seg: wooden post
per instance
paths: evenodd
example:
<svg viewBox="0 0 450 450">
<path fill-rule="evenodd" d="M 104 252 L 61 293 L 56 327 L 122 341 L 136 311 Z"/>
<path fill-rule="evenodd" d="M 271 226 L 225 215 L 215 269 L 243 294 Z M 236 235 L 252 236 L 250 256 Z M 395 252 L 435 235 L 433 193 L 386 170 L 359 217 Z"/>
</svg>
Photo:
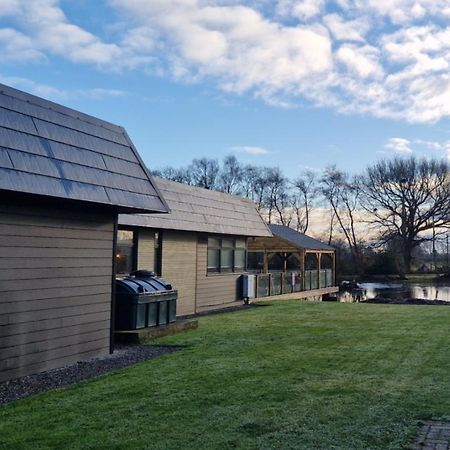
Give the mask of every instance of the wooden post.
<svg viewBox="0 0 450 450">
<path fill-rule="evenodd" d="M 320 290 L 321 280 L 321 276 L 320 278 L 321 272 L 321 253 L 319 252 L 316 253 L 317 262 L 318 280 L 318 287 Z"/>
<path fill-rule="evenodd" d="M 305 289 L 305 258 L 306 252 L 303 248 L 301 251 L 300 249 L 300 262 L 301 282 L 301 291 L 304 291 Z"/>
<path fill-rule="evenodd" d="M 336 286 L 337 281 L 336 278 L 336 258 L 337 254 L 335 250 L 332 255 L 333 267 L 333 286 Z"/>
</svg>

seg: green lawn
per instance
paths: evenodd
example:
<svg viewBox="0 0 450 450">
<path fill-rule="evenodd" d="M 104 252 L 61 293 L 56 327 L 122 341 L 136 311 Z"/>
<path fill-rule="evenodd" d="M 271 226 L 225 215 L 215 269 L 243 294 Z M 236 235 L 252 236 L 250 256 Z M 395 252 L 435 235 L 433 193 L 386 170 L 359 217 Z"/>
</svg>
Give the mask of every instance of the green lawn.
<svg viewBox="0 0 450 450">
<path fill-rule="evenodd" d="M 46 393 L 0 408 L 0 449 L 54 448 L 59 449 L 233 449 L 399 449 L 413 441 L 420 419 L 450 418 L 450 307 L 313 303 L 291 301 L 234 313 L 223 314 L 202 318 L 198 330 L 157 341 L 166 344 L 184 344 L 184 350 L 69 388 Z"/>
</svg>

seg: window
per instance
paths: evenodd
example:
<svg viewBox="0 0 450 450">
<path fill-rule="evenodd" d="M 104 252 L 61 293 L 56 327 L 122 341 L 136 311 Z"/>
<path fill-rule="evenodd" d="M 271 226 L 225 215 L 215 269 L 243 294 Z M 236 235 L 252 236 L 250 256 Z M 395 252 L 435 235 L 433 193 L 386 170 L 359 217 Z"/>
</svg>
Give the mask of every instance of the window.
<svg viewBox="0 0 450 450">
<path fill-rule="evenodd" d="M 247 270 L 252 271 L 263 272 L 264 270 L 264 252 L 260 251 L 249 251 L 247 257 Z"/>
<path fill-rule="evenodd" d="M 230 272 L 239 272 L 244 271 L 245 267 L 246 251 L 246 239 L 220 238 L 208 238 L 208 251 L 207 268 L 208 272 L 221 272 L 225 273 Z"/>
<path fill-rule="evenodd" d="M 118 230 L 116 253 L 116 273 L 119 275 L 129 274 L 136 269 L 136 257 L 135 232 L 132 230 Z"/>
<path fill-rule="evenodd" d="M 268 254 L 268 267 L 269 271 L 284 271 L 284 255 L 280 253 L 270 253 L 272 254 Z"/>
<path fill-rule="evenodd" d="M 159 231 L 154 233 L 154 250 L 153 271 L 155 271 L 158 276 L 162 276 L 162 251 L 163 239 L 163 235 L 161 231 Z"/>
<path fill-rule="evenodd" d="M 208 239 L 208 271 L 218 271 L 218 270 L 220 266 L 220 239 L 215 239 L 212 238 Z"/>
<path fill-rule="evenodd" d="M 289 271 L 296 271 L 300 270 L 300 260 L 297 254 L 291 254 L 287 257 L 286 262 L 286 270 Z"/>
</svg>

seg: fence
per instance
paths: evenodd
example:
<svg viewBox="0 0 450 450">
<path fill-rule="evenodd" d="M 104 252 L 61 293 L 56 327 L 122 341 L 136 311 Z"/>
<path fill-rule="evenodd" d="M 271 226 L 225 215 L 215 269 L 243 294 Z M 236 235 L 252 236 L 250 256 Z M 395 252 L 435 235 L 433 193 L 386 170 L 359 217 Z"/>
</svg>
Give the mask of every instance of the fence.
<svg viewBox="0 0 450 450">
<path fill-rule="evenodd" d="M 276 272 L 265 274 L 256 274 L 256 298 L 298 292 L 302 291 L 302 281 L 301 272 L 292 271 L 290 272 Z"/>
</svg>

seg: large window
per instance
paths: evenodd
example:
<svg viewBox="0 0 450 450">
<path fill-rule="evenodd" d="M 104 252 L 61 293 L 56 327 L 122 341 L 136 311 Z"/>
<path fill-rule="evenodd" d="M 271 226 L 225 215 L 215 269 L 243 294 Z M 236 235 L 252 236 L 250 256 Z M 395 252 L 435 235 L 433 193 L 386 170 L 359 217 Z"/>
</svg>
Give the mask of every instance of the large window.
<svg viewBox="0 0 450 450">
<path fill-rule="evenodd" d="M 133 230 L 118 230 L 116 253 L 116 273 L 119 275 L 127 275 L 136 269 L 136 256 L 135 233 Z"/>
<path fill-rule="evenodd" d="M 208 238 L 208 255 L 207 268 L 208 272 L 221 272 L 225 273 L 230 272 L 239 272 L 244 271 L 245 267 L 246 253 L 246 243 L 245 239 L 221 238 L 212 238 Z"/>
<path fill-rule="evenodd" d="M 249 251 L 247 255 L 247 269 L 248 271 L 252 271 L 260 273 L 264 272 L 264 252 L 262 251 Z"/>
</svg>

